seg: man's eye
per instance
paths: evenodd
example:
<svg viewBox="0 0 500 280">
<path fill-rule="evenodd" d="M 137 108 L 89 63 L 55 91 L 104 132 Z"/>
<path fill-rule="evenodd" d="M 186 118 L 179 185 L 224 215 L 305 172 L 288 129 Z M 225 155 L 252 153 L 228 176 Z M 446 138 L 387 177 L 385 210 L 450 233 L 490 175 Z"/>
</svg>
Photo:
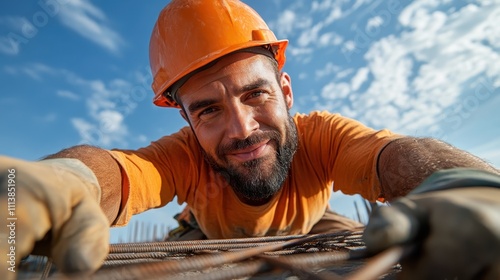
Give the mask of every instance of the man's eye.
<svg viewBox="0 0 500 280">
<path fill-rule="evenodd" d="M 210 108 L 202 109 L 204 110 L 200 111 L 199 116 L 203 116 L 208 115 L 215 112 L 216 110 L 216 108 L 212 107 L 208 107 Z"/>
<path fill-rule="evenodd" d="M 265 92 L 260 90 L 258 91 L 257 91 L 250 93 L 249 98 L 254 98 L 262 96 Z"/>
</svg>

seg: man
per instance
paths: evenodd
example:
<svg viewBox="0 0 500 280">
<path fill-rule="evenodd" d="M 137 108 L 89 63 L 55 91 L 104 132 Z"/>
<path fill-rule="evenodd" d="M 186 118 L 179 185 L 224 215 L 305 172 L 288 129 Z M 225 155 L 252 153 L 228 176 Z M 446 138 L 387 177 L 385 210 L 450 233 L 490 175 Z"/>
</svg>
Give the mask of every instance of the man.
<svg viewBox="0 0 500 280">
<path fill-rule="evenodd" d="M 109 225 L 125 225 L 132 215 L 167 204 L 177 195 L 178 202 L 188 204 L 202 231 L 209 238 L 226 238 L 307 233 L 355 228 L 355 224 L 327 211 L 331 186 L 346 193 L 358 193 L 370 200 L 392 200 L 406 195 L 437 170 L 450 170 L 453 175 L 439 173 L 437 181 L 433 176 L 414 194 L 396 203 L 397 207 L 381 211 L 368 227 L 367 243 L 374 253 L 392 246 L 414 242 L 430 228 L 439 235 L 425 235 L 425 241 L 439 242 L 458 226 L 445 221 L 461 213 L 478 213 L 488 218 L 478 222 L 477 215 L 464 215 L 464 224 L 478 226 L 473 233 L 483 236 L 492 248 L 499 246 L 499 234 L 494 220 L 499 206 L 495 174 L 498 170 L 470 154 L 433 139 L 420 139 L 398 135 L 386 130 L 374 131 L 353 120 L 325 111 L 291 117 L 289 111 L 293 104 L 292 78 L 281 70 L 285 62 L 286 40 L 278 40 L 257 13 L 240 1 L 173 0 L 161 13 L 153 30 L 150 45 L 150 57 L 156 105 L 177 108 L 190 126 L 138 150 L 106 150 L 89 146 L 76 146 L 57 153 L 40 162 L 28 162 L 7 158 L 1 158 L 2 200 L 8 196 L 9 176 L 15 173 L 17 223 L 17 255 L 27 255 L 38 240 L 35 250 L 51 254 L 58 267 L 64 271 L 91 271 L 98 268 L 107 252 L 107 237 L 103 233 Z M 492 274 L 499 254 L 492 253 L 465 272 L 471 277 Z M 473 184 L 462 183 L 466 187 L 483 186 L 472 191 L 468 188 L 426 193 L 431 188 L 447 189 L 464 173 L 475 180 Z M 422 271 L 425 276 L 432 264 L 424 260 L 427 255 L 435 258 L 433 252 L 426 251 L 409 266 L 408 272 Z M 461 273 L 464 266 L 450 263 L 443 275 Z M 444 218 L 437 222 L 427 217 L 437 211 Z M 484 171 L 455 170 L 455 166 Z M 461 238 L 459 242 L 469 239 L 472 233 Z M 457 247 L 444 248 L 444 254 Z M 462 203 L 462 197 L 468 198 L 469 203 Z"/>
</svg>

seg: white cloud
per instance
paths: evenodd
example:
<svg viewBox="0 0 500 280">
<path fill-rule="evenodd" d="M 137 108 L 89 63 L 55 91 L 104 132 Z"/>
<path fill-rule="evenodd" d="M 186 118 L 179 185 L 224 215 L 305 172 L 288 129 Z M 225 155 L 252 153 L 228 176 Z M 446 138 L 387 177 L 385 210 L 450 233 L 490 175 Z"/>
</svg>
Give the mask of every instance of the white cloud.
<svg viewBox="0 0 500 280">
<path fill-rule="evenodd" d="M 407 13 L 420 15 L 418 24 L 412 24 L 402 16 L 403 23 L 415 28 L 409 32 L 404 33 L 397 43 L 402 48 L 407 49 L 406 57 L 414 56 L 422 64 L 417 76 L 412 82 L 417 97 L 412 104 L 422 105 L 427 108 L 416 118 L 408 118 L 401 123 L 423 127 L 439 121 L 444 110 L 459 101 L 459 97 L 464 95 L 469 89 L 466 82 L 482 76 L 487 76 L 491 78 L 500 77 L 500 69 L 497 63 L 490 63 L 500 59 L 497 50 L 499 46 L 490 41 L 490 45 L 485 45 L 483 41 L 488 41 L 492 34 L 500 34 L 500 28 L 497 23 L 500 19 L 500 8 L 496 6 L 486 6 L 480 7 L 469 5 L 454 13 L 447 15 L 416 4 L 409 6 L 402 15 Z M 421 119 L 423 114 L 428 117 L 427 121 Z M 415 18 L 412 22 L 417 22 Z"/>
<path fill-rule="evenodd" d="M 450 3 L 444 1 L 421 0 L 412 2 L 402 10 L 398 20 L 403 29 L 386 37 L 370 37 L 364 46 L 357 45 L 354 39 L 346 37 L 342 51 L 353 54 L 350 58 L 359 59 L 362 54 L 363 58 L 354 75 L 346 75 L 342 81 L 350 85 L 351 92 L 346 96 L 344 83 L 328 82 L 321 91 L 321 99 L 316 104 L 322 108 L 341 112 L 376 128 L 388 127 L 401 133 L 427 135 L 447 129 L 442 121 L 447 116 L 446 112 L 460 105 L 462 97 L 470 95 L 478 88 L 478 81 L 486 79 L 490 88 L 500 86 L 500 58 L 500 6 L 486 1 L 479 5 L 470 4 L 456 10 L 441 8 Z M 332 64 L 326 64 L 325 68 L 316 72 L 316 77 L 322 77 L 335 73 L 337 80 L 341 78 L 339 74 L 353 68 L 350 64 L 337 63 L 334 70 Z M 367 26 L 375 27 L 390 24 L 371 16 L 368 20 Z M 344 98 L 344 103 L 330 102 L 333 98 Z"/>
<path fill-rule="evenodd" d="M 280 15 L 277 21 L 276 26 L 276 30 L 278 37 L 287 37 L 288 35 L 289 34 L 293 32 L 293 28 L 294 24 L 296 21 L 296 15 L 293 11 L 289 10 L 284 10 Z"/>
<path fill-rule="evenodd" d="M 316 70 L 315 74 L 318 79 L 329 75 L 334 72 L 338 72 L 341 68 L 338 66 L 330 62 L 327 62 L 323 68 L 324 69 L 320 69 Z"/>
<path fill-rule="evenodd" d="M 95 124 L 91 123 L 84 119 L 80 118 L 74 118 L 70 120 L 72 124 L 78 132 L 80 136 L 81 140 L 80 140 L 79 144 L 84 144 L 100 146 L 108 146 L 117 140 L 119 141 L 122 139 L 115 139 L 114 135 L 105 133 L 103 133 L 101 129 Z"/>
<path fill-rule="evenodd" d="M 357 91 L 361 86 L 362 84 L 366 82 L 369 74 L 369 70 L 367 67 L 363 67 L 359 69 L 358 70 L 354 77 L 352 78 L 351 83 L 351 88 L 353 91 Z"/>
<path fill-rule="evenodd" d="M 20 51 L 20 43 L 25 43 L 29 41 L 29 38 L 33 37 L 37 32 L 36 28 L 24 17 L 8 16 L 2 16 L 0 19 L 0 25 L 5 27 L 10 31 L 5 35 L 0 36 L 0 52 L 9 55 L 17 55 Z"/>
<path fill-rule="evenodd" d="M 91 142 L 96 145 L 108 147 L 118 144 L 122 146 L 127 145 L 128 129 L 125 123 L 125 117 L 131 113 L 136 107 L 136 101 L 130 99 L 129 95 L 133 85 L 125 80 L 116 79 L 106 83 L 99 80 L 83 81 L 79 81 L 79 84 L 90 92 L 90 96 L 87 98 L 86 103 L 89 110 L 90 122 L 83 123 L 82 120 L 77 121 L 73 121 L 73 125 L 78 130 L 83 142 Z"/>
<path fill-rule="evenodd" d="M 328 32 L 319 36 L 318 41 L 317 39 L 317 44 L 322 47 L 334 46 L 341 45 L 343 42 L 343 38 L 339 35 L 333 32 Z"/>
<path fill-rule="evenodd" d="M 301 80 L 307 79 L 309 76 L 309 74 L 305 72 L 301 72 L 303 73 L 299 73 L 298 78 Z"/>
<path fill-rule="evenodd" d="M 85 103 L 88 110 L 88 118 L 76 117 L 71 119 L 72 126 L 78 131 L 81 138 L 81 143 L 86 143 L 106 147 L 110 147 L 116 144 L 123 146 L 127 145 L 128 130 L 125 120 L 126 116 L 133 112 L 141 98 L 145 98 L 145 96 L 134 96 L 132 90 L 145 86 L 144 81 L 138 81 L 134 84 L 128 81 L 121 79 L 115 79 L 110 81 L 94 80 L 86 80 L 67 70 L 63 69 L 55 69 L 43 64 L 29 64 L 22 66 L 8 66 L 4 67 L 4 71 L 13 75 L 28 75 L 38 80 L 44 80 L 50 77 L 56 79 L 60 82 L 65 81 L 73 90 L 60 89 L 56 91 L 57 96 L 73 100 L 78 100 L 85 97 Z M 136 75 L 139 78 L 144 76 Z"/>
<path fill-rule="evenodd" d="M 270 28 L 275 32 L 278 38 L 287 38 L 293 35 L 297 32 L 309 28 L 313 23 L 313 18 L 306 14 L 302 13 L 296 13 L 293 9 L 293 7 L 290 7 L 279 14 L 277 20 L 268 23 Z"/>
<path fill-rule="evenodd" d="M 80 133 L 83 139 L 90 139 L 91 134 L 90 130 L 94 129 L 94 125 L 90 124 L 90 123 L 80 118 L 72 118 L 71 121 L 73 125 Z M 86 135 L 88 137 L 83 137 Z"/>
<path fill-rule="evenodd" d="M 374 17 L 369 19 L 367 23 L 366 29 L 368 30 L 373 28 L 377 28 L 381 26 L 384 22 L 381 16 L 376 16 Z"/>
<path fill-rule="evenodd" d="M 343 15 L 342 10 L 340 7 L 336 6 L 332 8 L 329 15 L 325 20 L 325 24 L 328 25 L 334 22 L 334 21 L 339 19 L 342 18 Z"/>
<path fill-rule="evenodd" d="M 146 136 L 142 134 L 137 136 L 137 140 L 138 142 L 147 143 L 149 140 L 150 139 Z"/>
<path fill-rule="evenodd" d="M 311 4 L 311 11 L 314 12 L 323 11 L 331 8 L 331 5 L 334 3 L 330 0 L 325 0 L 320 2 L 318 1 L 313 1 Z"/>
<path fill-rule="evenodd" d="M 346 40 L 348 41 L 345 41 L 342 48 L 342 52 L 345 53 L 350 53 L 356 50 L 356 44 L 355 42 L 351 40 Z"/>
<path fill-rule="evenodd" d="M 62 24 L 76 32 L 85 38 L 91 41 L 113 53 L 117 53 L 124 42 L 123 38 L 115 31 L 110 27 L 106 16 L 102 11 L 87 0 L 69 0 L 66 4 L 61 6 L 60 12 L 58 16 Z"/>
<path fill-rule="evenodd" d="M 90 121 L 82 118 L 72 118 L 71 121 L 72 124 L 79 134 L 81 139 L 80 143 L 94 145 L 104 147 L 110 147 L 114 145 L 127 145 L 126 137 L 128 136 L 128 129 L 124 121 L 124 115 L 118 111 L 114 110 L 105 110 L 94 113 Z"/>
<path fill-rule="evenodd" d="M 58 90 L 56 93 L 58 96 L 64 98 L 69 99 L 75 101 L 79 100 L 80 98 L 81 97 L 77 94 L 71 91 L 67 90 Z"/>
<path fill-rule="evenodd" d="M 320 3 L 315 1 L 311 3 L 310 10 L 306 12 L 298 12 L 294 11 L 294 7 L 298 9 L 304 9 L 303 5 L 292 5 L 278 16 L 277 20 L 268 24 L 276 33 L 279 38 L 286 38 L 295 37 L 298 33 L 298 38 L 291 41 L 291 48 L 307 49 L 317 46 L 325 47 L 339 45 L 343 42 L 343 38 L 338 34 L 334 32 L 325 32 L 324 28 L 331 25 L 334 22 L 343 17 L 343 13 L 339 3 L 330 1 L 323 1 Z M 288 53 L 294 56 L 303 56 L 305 52 L 301 51 L 293 51 Z M 315 13 L 325 13 L 329 13 L 324 17 L 316 17 Z M 307 59 L 300 59 L 304 62 L 307 62 Z"/>
<path fill-rule="evenodd" d="M 120 112 L 113 110 L 103 110 L 98 113 L 98 118 L 102 131 L 108 133 L 117 133 L 121 134 L 126 133 L 126 129 L 123 127 L 123 123 L 124 117 Z"/>
<path fill-rule="evenodd" d="M 40 63 L 33 63 L 30 67 L 26 67 L 23 69 L 24 73 L 36 80 L 42 80 L 42 75 L 46 75 L 47 74 L 51 75 L 54 74 L 54 70 L 50 67 L 44 64 Z"/>
<path fill-rule="evenodd" d="M 312 27 L 302 32 L 297 41 L 297 44 L 301 47 L 306 47 L 310 45 L 315 44 L 318 40 L 319 35 L 318 35 L 321 30 L 323 26 L 323 24 L 317 24 Z"/>
<path fill-rule="evenodd" d="M 324 86 L 321 93 L 321 96 L 326 99 L 343 99 L 343 98 L 347 97 L 350 92 L 350 85 L 346 83 L 339 83 L 331 82 Z"/>
<path fill-rule="evenodd" d="M 20 66 L 7 66 L 9 65 L 4 66 L 3 71 L 11 75 L 21 75 L 30 77 L 35 80 L 42 81 L 44 76 L 50 75 L 51 76 L 57 75 L 58 71 L 44 64 L 40 63 L 31 63 L 31 64 Z"/>
<path fill-rule="evenodd" d="M 342 10 L 342 5 L 344 4 L 340 1 L 336 1 L 326 0 L 320 3 L 316 1 L 312 2 L 311 5 L 311 13 L 319 13 L 328 12 L 327 16 L 323 18 L 321 22 L 326 26 L 331 24 L 335 21 L 342 18 L 345 14 Z"/>
<path fill-rule="evenodd" d="M 6 36 L 0 36 L 0 52 L 9 55 L 14 55 L 18 54 L 20 50 L 19 45 L 19 43 Z"/>
<path fill-rule="evenodd" d="M 353 73 L 354 71 L 354 69 L 353 68 L 349 68 L 347 69 L 339 69 L 335 75 L 335 78 L 338 79 L 343 79 L 347 77 Z"/>
<path fill-rule="evenodd" d="M 295 47 L 291 45 L 287 47 L 287 54 L 297 57 L 297 59 L 302 60 L 300 61 L 306 62 L 310 60 L 310 54 L 313 54 L 314 50 L 312 47 L 308 48 L 302 47 Z"/>
</svg>

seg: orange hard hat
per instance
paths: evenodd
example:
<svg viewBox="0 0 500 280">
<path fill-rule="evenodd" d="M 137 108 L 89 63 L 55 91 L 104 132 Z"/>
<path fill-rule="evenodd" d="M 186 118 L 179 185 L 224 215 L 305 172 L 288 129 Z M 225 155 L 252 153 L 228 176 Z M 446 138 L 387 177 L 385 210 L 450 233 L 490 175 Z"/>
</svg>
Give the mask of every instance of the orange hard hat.
<svg viewBox="0 0 500 280">
<path fill-rule="evenodd" d="M 285 62 L 285 50 L 289 40 L 278 40 L 258 13 L 242 2 L 237 0 L 173 0 L 161 11 L 152 33 L 150 43 L 150 62 L 153 78 L 152 88 L 155 95 L 153 102 L 158 106 L 169 107 L 180 107 L 175 101 L 175 94 L 172 90 L 173 86 L 181 80 L 185 81 L 188 76 L 196 70 L 223 56 L 236 51 L 259 46 L 264 46 L 268 48 L 278 63 L 278 68 L 281 70 Z"/>
</svg>

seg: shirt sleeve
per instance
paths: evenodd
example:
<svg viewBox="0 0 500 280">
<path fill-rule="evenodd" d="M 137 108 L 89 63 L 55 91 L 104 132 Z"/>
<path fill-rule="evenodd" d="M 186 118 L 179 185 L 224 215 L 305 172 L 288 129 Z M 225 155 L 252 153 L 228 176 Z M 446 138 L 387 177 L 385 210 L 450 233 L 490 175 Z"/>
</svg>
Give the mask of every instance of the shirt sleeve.
<svg viewBox="0 0 500 280">
<path fill-rule="evenodd" d="M 116 149 L 109 151 L 121 168 L 122 176 L 122 202 L 120 212 L 113 225 L 121 226 L 128 223 L 132 215 L 140 213 L 149 209 L 161 207 L 173 200 L 176 195 L 180 204 L 185 201 L 189 191 L 189 186 L 193 186 L 198 177 L 196 165 L 202 158 L 195 138 L 190 129 L 186 126 L 177 133 L 164 137 L 157 141 L 153 142 L 148 146 L 137 150 L 124 150 Z"/>
<path fill-rule="evenodd" d="M 308 156 L 313 164 L 318 164 L 314 167 L 324 178 L 333 182 L 334 190 L 339 190 L 346 194 L 359 194 L 366 199 L 373 201 L 377 199 L 383 201 L 380 182 L 377 171 L 377 165 L 379 154 L 388 143 L 404 136 L 393 133 L 388 130 L 375 130 L 366 126 L 355 120 L 336 114 L 325 112 L 313 112 L 307 119 L 299 117 L 297 122 L 308 151 Z"/>
</svg>

